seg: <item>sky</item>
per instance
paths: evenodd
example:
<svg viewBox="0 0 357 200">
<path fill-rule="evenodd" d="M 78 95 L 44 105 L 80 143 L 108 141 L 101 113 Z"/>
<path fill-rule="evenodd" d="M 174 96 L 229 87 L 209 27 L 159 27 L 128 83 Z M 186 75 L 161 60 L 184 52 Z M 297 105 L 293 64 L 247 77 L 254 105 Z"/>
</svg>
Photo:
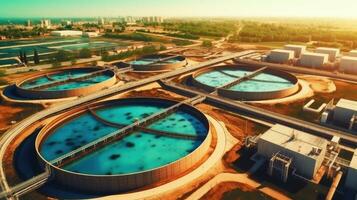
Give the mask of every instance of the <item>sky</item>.
<svg viewBox="0 0 357 200">
<path fill-rule="evenodd" d="M 128 16 L 157 16 L 180 17 L 279 17 L 283 16 L 296 17 L 326 17 L 349 18 L 357 18 L 357 0 L 0 0 L 0 17 L 96 17 L 101 16 L 105 17 Z"/>
</svg>

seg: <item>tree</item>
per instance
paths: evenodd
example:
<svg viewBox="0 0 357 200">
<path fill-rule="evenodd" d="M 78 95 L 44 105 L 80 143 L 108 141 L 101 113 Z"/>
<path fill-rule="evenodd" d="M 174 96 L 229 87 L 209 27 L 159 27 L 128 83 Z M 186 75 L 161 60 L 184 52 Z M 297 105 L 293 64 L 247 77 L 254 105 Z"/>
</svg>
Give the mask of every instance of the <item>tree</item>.
<svg viewBox="0 0 357 200">
<path fill-rule="evenodd" d="M 38 56 L 38 52 L 35 48 L 34 53 L 33 61 L 34 59 L 34 64 L 37 65 L 40 63 L 39 54 Z"/>
<path fill-rule="evenodd" d="M 27 56 L 25 51 L 23 54 L 23 64 L 24 62 L 27 66 L 28 62 Z"/>
<path fill-rule="evenodd" d="M 19 53 L 19 58 L 22 63 L 24 62 L 23 52 L 20 50 Z"/>
<path fill-rule="evenodd" d="M 91 53 L 90 49 L 86 48 L 84 48 L 80 50 L 79 54 L 79 58 L 90 58 L 92 56 Z"/>
<path fill-rule="evenodd" d="M 69 53 L 63 50 L 60 50 L 55 54 L 54 59 L 58 62 L 60 62 L 69 60 L 70 56 Z"/>
</svg>

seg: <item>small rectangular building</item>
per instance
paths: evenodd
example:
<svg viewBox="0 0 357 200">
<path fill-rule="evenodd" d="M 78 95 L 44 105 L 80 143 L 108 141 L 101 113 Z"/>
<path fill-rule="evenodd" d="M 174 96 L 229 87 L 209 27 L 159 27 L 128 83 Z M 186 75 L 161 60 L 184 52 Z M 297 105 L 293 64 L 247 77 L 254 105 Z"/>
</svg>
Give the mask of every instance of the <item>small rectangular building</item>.
<svg viewBox="0 0 357 200">
<path fill-rule="evenodd" d="M 347 73 L 356 74 L 357 74 L 357 57 L 345 56 L 343 58 L 342 56 L 340 63 L 340 68 L 339 66 L 340 71 Z"/>
<path fill-rule="evenodd" d="M 317 53 L 328 54 L 329 56 L 329 61 L 334 62 L 339 55 L 340 53 L 340 49 L 334 48 L 318 47 L 315 52 Z"/>
<path fill-rule="evenodd" d="M 315 53 L 307 52 L 306 52 L 301 54 L 300 63 L 301 66 L 312 67 L 322 68 L 328 61 L 328 54 Z"/>
<path fill-rule="evenodd" d="M 349 166 L 348 169 L 345 184 L 346 187 L 355 191 L 357 191 L 357 149 L 356 149 L 353 156 Z"/>
<path fill-rule="evenodd" d="M 271 159 L 274 155 L 278 153 L 283 155 L 291 159 L 291 169 L 293 172 L 295 168 L 295 173 L 308 179 L 312 179 L 322 164 L 325 154 L 328 141 L 325 139 L 300 131 L 281 125 L 277 124 L 267 131 L 259 138 L 257 146 L 258 150 L 258 154 L 263 156 L 268 159 Z"/>
<path fill-rule="evenodd" d="M 285 50 L 289 50 L 294 51 L 294 56 L 295 58 L 299 58 L 303 52 L 304 53 L 306 50 L 306 46 L 300 45 L 294 45 L 288 44 L 290 45 L 285 45 L 284 48 Z"/>
<path fill-rule="evenodd" d="M 348 54 L 348 56 L 353 57 L 357 57 L 357 50 L 351 50 Z"/>
<path fill-rule="evenodd" d="M 333 121 L 338 123 L 342 125 L 349 125 L 352 118 L 355 113 L 357 116 L 357 101 L 355 101 L 344 99 L 340 99 L 337 103 L 334 109 L 333 114 Z"/>
<path fill-rule="evenodd" d="M 56 36 L 66 37 L 69 36 L 82 36 L 83 34 L 83 32 L 82 31 L 68 30 L 64 30 L 60 31 L 53 31 L 52 30 L 51 35 Z"/>
<path fill-rule="evenodd" d="M 268 59 L 269 62 L 278 63 L 287 63 L 293 59 L 294 57 L 295 52 L 290 50 L 275 49 L 270 52 Z"/>
</svg>

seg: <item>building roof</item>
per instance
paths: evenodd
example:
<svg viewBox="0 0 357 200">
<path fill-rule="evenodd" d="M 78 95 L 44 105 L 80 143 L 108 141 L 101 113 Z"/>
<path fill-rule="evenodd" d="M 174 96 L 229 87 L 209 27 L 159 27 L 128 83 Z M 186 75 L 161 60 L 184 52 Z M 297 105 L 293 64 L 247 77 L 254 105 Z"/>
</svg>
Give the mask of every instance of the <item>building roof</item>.
<svg viewBox="0 0 357 200">
<path fill-rule="evenodd" d="M 306 46 L 302 45 L 295 45 L 290 44 L 283 46 L 285 47 L 298 48 L 306 48 Z"/>
<path fill-rule="evenodd" d="M 343 60 L 356 61 L 357 61 L 357 57 L 348 56 L 344 56 L 340 59 Z M 356 51 L 356 53 L 357 53 L 357 52 Z"/>
<path fill-rule="evenodd" d="M 300 55 L 302 56 L 311 56 L 322 57 L 326 57 L 326 58 L 330 55 L 321 53 L 307 52 L 305 52 Z"/>
<path fill-rule="evenodd" d="M 296 152 L 301 154 L 312 158 L 316 158 L 321 153 L 314 153 L 314 148 L 319 150 L 319 152 L 326 147 L 328 142 L 326 139 L 322 138 L 297 130 L 281 125 L 277 124 L 263 134 L 260 138 L 264 140 L 282 147 L 291 151 Z"/>
<path fill-rule="evenodd" d="M 291 50 L 277 49 L 273 49 L 275 50 L 271 50 L 271 52 L 285 53 L 289 53 L 290 54 L 291 53 L 292 54 L 295 52 Z"/>
<path fill-rule="evenodd" d="M 338 107 L 343 108 L 351 110 L 357 111 L 357 101 L 354 101 L 345 99 L 341 99 L 337 102 L 336 107 Z"/>
<path fill-rule="evenodd" d="M 352 158 L 351 162 L 350 163 L 350 167 L 354 169 L 357 169 L 357 149 L 356 149 Z"/>
<path fill-rule="evenodd" d="M 329 51 L 339 52 L 341 50 L 337 48 L 320 47 L 319 47 L 317 48 L 316 49 L 316 50 Z"/>
</svg>

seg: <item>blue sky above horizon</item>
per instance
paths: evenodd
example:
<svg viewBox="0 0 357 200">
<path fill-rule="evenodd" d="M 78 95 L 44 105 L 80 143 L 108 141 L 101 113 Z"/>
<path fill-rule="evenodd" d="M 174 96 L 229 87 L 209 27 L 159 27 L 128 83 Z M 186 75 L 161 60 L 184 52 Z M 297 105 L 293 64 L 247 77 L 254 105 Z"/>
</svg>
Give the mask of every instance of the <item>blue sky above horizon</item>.
<svg viewBox="0 0 357 200">
<path fill-rule="evenodd" d="M 269 16 L 312 17 L 328 17 L 357 18 L 357 12 L 355 11 L 357 4 L 357 0 L 261 0 L 61 0 L 57 1 L 51 0 L 3 0 L 0 4 L 0 17 L 87 17 L 106 16 L 110 17 L 131 15 L 134 16 L 147 16 L 151 15 L 164 16 L 184 16 L 197 17 L 202 16 L 225 17 L 258 16 L 257 17 Z"/>
</svg>

